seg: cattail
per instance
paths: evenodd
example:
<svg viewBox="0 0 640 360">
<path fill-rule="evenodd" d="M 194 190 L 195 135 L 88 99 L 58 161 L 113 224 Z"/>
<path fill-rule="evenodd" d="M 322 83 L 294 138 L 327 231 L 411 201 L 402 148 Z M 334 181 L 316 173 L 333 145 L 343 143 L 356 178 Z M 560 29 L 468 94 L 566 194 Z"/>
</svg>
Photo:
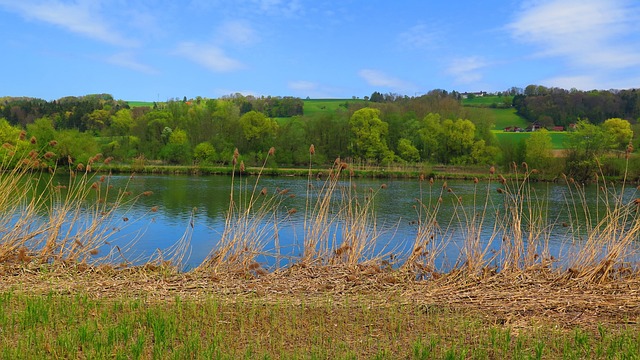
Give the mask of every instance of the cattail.
<svg viewBox="0 0 640 360">
<path fill-rule="evenodd" d="M 498 188 L 497 191 L 497 192 L 501 194 L 505 192 L 504 191 L 502 188 Z"/>
<path fill-rule="evenodd" d="M 387 188 L 387 184 L 383 184 L 379 187 L 381 187 L 381 189 L 386 189 Z"/>
<path fill-rule="evenodd" d="M 152 212 L 157 212 L 158 210 L 158 206 L 154 206 L 149 210 Z"/>
<path fill-rule="evenodd" d="M 240 169 L 239 167 L 240 172 L 244 172 L 245 170 L 245 165 L 243 161 L 241 161 L 240 164 Z"/>
<path fill-rule="evenodd" d="M 341 162 L 340 165 L 340 169 L 343 170 L 348 168 L 348 164 L 345 162 Z"/>
<path fill-rule="evenodd" d="M 30 140 L 31 145 L 32 144 L 36 144 L 37 142 L 37 140 L 35 136 L 32 136 Z"/>
<path fill-rule="evenodd" d="M 239 156 L 239 152 L 237 148 L 235 148 L 233 153 L 233 157 L 234 159 L 238 159 Z"/>
<path fill-rule="evenodd" d="M 31 159 L 35 159 L 38 155 L 38 152 L 35 150 L 31 150 L 28 155 Z"/>
<path fill-rule="evenodd" d="M 295 214 L 296 212 L 297 214 L 297 209 L 293 208 L 289 210 L 288 209 L 288 214 L 291 215 Z"/>
<path fill-rule="evenodd" d="M 122 219 L 125 223 L 126 222 L 129 220 L 127 217 L 123 217 Z"/>
<path fill-rule="evenodd" d="M 284 195 L 288 193 L 291 190 L 287 188 L 285 189 L 284 189 L 280 191 L 279 192 L 280 195 Z"/>
<path fill-rule="evenodd" d="M 493 166 L 491 166 L 489 170 L 490 175 L 491 174 L 494 174 L 495 172 L 495 167 Z"/>
<path fill-rule="evenodd" d="M 442 186 L 443 189 L 446 189 L 447 187 L 447 182 L 445 181 Z"/>
<path fill-rule="evenodd" d="M 337 157 L 334 161 L 334 165 L 338 165 L 342 162 L 341 161 L 340 157 Z"/>
<path fill-rule="evenodd" d="M 92 170 L 92 168 L 90 164 L 86 166 L 86 172 L 90 173 Z"/>
<path fill-rule="evenodd" d="M 311 155 L 315 155 L 315 148 L 313 144 L 312 143 L 309 149 L 310 156 Z"/>
<path fill-rule="evenodd" d="M 473 177 L 475 178 L 473 180 L 474 184 L 478 184 L 479 180 L 477 177 Z"/>
<path fill-rule="evenodd" d="M 97 161 L 101 160 L 103 156 L 103 154 L 102 153 L 98 153 L 94 156 L 94 160 Z"/>
<path fill-rule="evenodd" d="M 148 196 L 147 197 L 152 195 L 154 193 L 151 191 L 145 191 L 141 194 L 144 196 Z"/>
<path fill-rule="evenodd" d="M 433 185 L 434 183 L 434 178 L 432 177 L 430 177 L 429 181 L 430 185 Z"/>
<path fill-rule="evenodd" d="M 500 175 L 499 178 L 500 183 L 504 185 L 505 183 L 506 185 L 506 178 L 504 176 Z"/>
<path fill-rule="evenodd" d="M 526 162 L 522 162 L 522 167 L 526 170 L 528 170 L 528 164 Z"/>
<path fill-rule="evenodd" d="M 50 159 L 54 157 L 55 155 L 55 153 L 49 151 L 45 153 L 44 156 L 45 159 Z"/>
<path fill-rule="evenodd" d="M 3 148 L 10 150 L 11 150 L 15 147 L 13 145 L 8 143 L 5 143 L 1 146 L 3 146 Z"/>
<path fill-rule="evenodd" d="M 261 195 L 267 195 L 267 189 L 266 187 L 261 190 Z"/>
<path fill-rule="evenodd" d="M 453 190 L 451 188 L 447 188 L 447 192 L 451 193 Z"/>
<path fill-rule="evenodd" d="M 271 147 L 268 152 L 269 157 L 270 156 L 273 156 L 275 153 L 275 147 Z"/>
<path fill-rule="evenodd" d="M 421 182 L 425 180 L 425 178 L 424 174 L 420 174 L 419 179 L 420 183 Z"/>
<path fill-rule="evenodd" d="M 104 160 L 104 164 L 109 164 L 113 159 L 113 157 L 108 157 Z"/>
<path fill-rule="evenodd" d="M 91 188 L 94 189 L 98 189 L 99 185 L 97 182 L 93 182 L 95 183 L 92 183 Z"/>
<path fill-rule="evenodd" d="M 97 255 L 99 252 L 99 250 L 97 249 L 93 249 L 89 251 L 89 254 L 93 256 Z"/>
<path fill-rule="evenodd" d="M 99 180 L 100 182 L 104 182 L 106 178 L 106 176 L 104 175 L 102 175 Z"/>
<path fill-rule="evenodd" d="M 50 146 L 54 147 L 59 143 L 55 140 L 51 140 L 49 143 Z"/>
<path fill-rule="evenodd" d="M 26 131 L 22 130 L 19 135 L 19 139 L 22 141 L 24 141 L 26 138 Z"/>
</svg>

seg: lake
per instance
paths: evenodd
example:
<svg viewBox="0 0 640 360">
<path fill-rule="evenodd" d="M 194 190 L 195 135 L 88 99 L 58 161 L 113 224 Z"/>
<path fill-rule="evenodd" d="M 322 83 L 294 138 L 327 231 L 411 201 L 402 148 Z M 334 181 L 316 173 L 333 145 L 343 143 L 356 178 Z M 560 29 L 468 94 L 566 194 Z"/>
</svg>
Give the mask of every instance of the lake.
<svg viewBox="0 0 640 360">
<path fill-rule="evenodd" d="M 437 180 L 431 186 L 428 181 L 355 179 L 340 182 L 334 197 L 336 203 L 357 199 L 361 209 L 366 202 L 375 215 L 375 221 L 370 220 L 365 235 L 371 238 L 373 255 L 393 254 L 397 257 L 410 252 L 421 222 L 425 221 L 425 211 L 437 208 L 435 236 L 444 244 L 436 264 L 443 269 L 450 268 L 460 257 L 465 237 L 473 235 L 470 229 L 479 229 L 478 242 L 493 251 L 499 251 L 502 241 L 512 235 L 512 230 L 504 228 L 505 217 L 514 203 L 505 201 L 505 196 L 516 196 L 513 183 L 509 188 L 510 195 L 501 190 L 506 187 L 498 182 L 448 181 Z M 186 234 L 190 241 L 190 251 L 183 267 L 188 270 L 201 264 L 220 239 L 223 232 L 232 186 L 232 178 L 228 176 L 130 175 L 114 175 L 107 181 L 116 188 L 126 188 L 134 194 L 151 191 L 151 195 L 141 197 L 132 207 L 123 207 L 116 218 L 118 231 L 111 239 L 111 246 L 119 243 L 121 247 L 135 237 L 136 242 L 126 256 L 140 262 L 154 254 L 163 253 Z M 549 253 L 558 259 L 566 256 L 587 238 L 585 218 L 602 218 L 606 213 L 604 204 L 608 198 L 595 186 L 588 186 L 583 193 L 564 185 L 552 183 L 532 183 L 527 189 L 526 201 L 519 201 L 523 225 L 531 219 L 538 221 L 537 229 L 544 230 L 536 237 L 547 246 Z M 233 187 L 237 204 L 247 203 L 252 191 L 258 199 L 263 188 L 269 196 L 279 193 L 279 208 L 258 225 L 263 230 L 264 252 L 272 255 L 263 255 L 258 259 L 266 267 L 276 264 L 276 256 L 288 259 L 301 256 L 304 233 L 305 209 L 311 209 L 318 199 L 318 191 L 327 184 L 325 180 L 288 177 L 261 177 L 256 187 L 256 177 L 236 177 Z M 339 246 L 344 225 L 338 220 L 328 223 L 331 240 Z M 636 199 L 636 188 L 625 188 L 622 202 L 626 204 Z M 329 214 L 340 216 L 340 206 L 333 206 Z M 287 260 L 278 259 L 280 265 L 286 264 Z M 524 236 L 532 235 L 525 227 Z M 532 209 L 526 204 L 536 204 Z"/>
</svg>

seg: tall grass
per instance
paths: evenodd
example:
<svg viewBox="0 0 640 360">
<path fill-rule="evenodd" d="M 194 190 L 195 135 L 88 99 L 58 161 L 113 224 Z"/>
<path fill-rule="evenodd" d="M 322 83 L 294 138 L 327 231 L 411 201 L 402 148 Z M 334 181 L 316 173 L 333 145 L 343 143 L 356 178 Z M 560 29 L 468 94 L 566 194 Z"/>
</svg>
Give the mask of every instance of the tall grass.
<svg viewBox="0 0 640 360">
<path fill-rule="evenodd" d="M 308 151 L 310 155 L 300 253 L 282 248 L 279 243 L 279 229 L 299 211 L 285 206 L 288 189 L 268 189 L 261 186 L 260 180 L 269 158 L 275 155 L 275 149 L 270 149 L 261 169 L 252 177 L 247 176 L 238 152 L 234 153 L 229 205 L 220 239 L 213 239 L 211 254 L 197 267 L 196 272 L 251 277 L 261 276 L 282 265 L 311 267 L 342 266 L 353 268 L 363 265 L 409 274 L 411 279 L 428 279 L 452 273 L 474 277 L 501 273 L 541 271 L 597 283 L 637 272 L 637 243 L 640 233 L 639 202 L 625 183 L 611 184 L 601 176 L 594 177 L 598 191 L 596 211 L 589 210 L 584 186 L 566 178 L 567 221 L 550 218 L 548 195 L 532 185 L 532 176 L 537 170 L 513 163 L 510 174 L 500 175 L 492 168 L 485 180 L 474 179 L 473 194 L 460 196 L 455 188 L 422 175 L 414 206 L 416 230 L 414 238 L 393 240 L 396 245 L 381 244 L 383 231 L 376 213 L 376 199 L 387 185 L 375 189 L 358 187 L 349 164 L 338 158 L 328 171 L 313 169 L 314 146 Z M 179 269 L 190 253 L 190 242 L 194 225 L 192 216 L 183 236 L 170 247 L 143 259 L 131 259 L 136 239 L 120 239 L 119 230 L 127 224 L 127 214 L 142 194 L 132 195 L 125 188 L 115 189 L 109 175 L 96 176 L 94 170 L 103 160 L 98 154 L 85 165 L 77 164 L 69 168 L 69 181 L 66 185 L 54 184 L 55 178 L 41 171 L 47 152 L 17 153 L 10 144 L 3 149 L 12 151 L 11 155 L 3 157 L 0 179 L 0 232 L 0 261 L 35 265 L 49 263 L 94 265 L 104 263 L 115 265 L 158 264 Z M 548 242 L 562 230 L 567 240 L 561 254 L 551 254 Z M 453 209 L 448 217 L 441 211 L 444 205 Z"/>
<path fill-rule="evenodd" d="M 135 263 L 134 259 L 128 259 L 127 254 L 137 239 L 133 238 L 122 239 L 118 234 L 127 224 L 129 211 L 138 198 L 150 193 L 133 195 L 125 188 L 114 188 L 109 174 L 99 175 L 94 170 L 104 162 L 108 163 L 111 159 L 103 159 L 101 154 L 92 157 L 87 164 L 71 164 L 68 169 L 69 177 L 67 182 L 61 185 L 53 174 L 59 169 L 46 163 L 53 156 L 51 151 L 25 150 L 20 151 L 10 144 L 5 144 L 3 148 L 11 151 L 3 153 L 0 171 L 0 262 L 35 267 L 46 264 L 90 266 L 100 264 L 118 264 L 129 265 Z M 56 145 L 52 141 L 48 147 Z"/>
</svg>

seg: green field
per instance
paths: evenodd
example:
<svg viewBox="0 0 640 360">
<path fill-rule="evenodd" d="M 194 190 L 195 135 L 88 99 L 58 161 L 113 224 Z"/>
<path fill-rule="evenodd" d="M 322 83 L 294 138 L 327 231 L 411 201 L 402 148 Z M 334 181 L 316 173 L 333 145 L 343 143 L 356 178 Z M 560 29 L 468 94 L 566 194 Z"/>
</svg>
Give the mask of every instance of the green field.
<svg viewBox="0 0 640 360">
<path fill-rule="evenodd" d="M 516 114 L 516 110 L 513 108 L 501 109 L 497 108 L 488 109 L 495 115 L 495 130 L 502 130 L 507 127 L 512 126 L 517 126 L 522 128 L 526 128 L 530 124 L 528 121 Z"/>
<path fill-rule="evenodd" d="M 480 106 L 484 107 L 484 106 L 488 107 L 495 104 L 497 106 L 504 106 L 505 99 L 510 105 L 513 97 L 510 96 L 506 98 L 501 96 L 483 96 L 481 97 L 476 97 L 472 98 L 462 99 L 462 104 L 465 106 Z"/>
<path fill-rule="evenodd" d="M 523 132 L 519 133 L 509 132 L 505 132 L 501 130 L 495 130 L 494 133 L 499 140 L 507 139 L 514 142 L 524 141 L 531 136 L 531 132 Z M 549 132 L 552 140 L 553 149 L 565 149 L 565 144 L 564 144 L 567 134 L 566 132 Z"/>
<path fill-rule="evenodd" d="M 344 105 L 348 103 L 352 103 L 363 102 L 363 100 L 357 99 L 305 99 L 304 102 L 304 115 L 311 115 L 320 112 L 332 112 L 336 111 L 341 108 L 345 109 Z"/>
<path fill-rule="evenodd" d="M 132 108 L 137 107 L 152 107 L 154 103 L 155 102 L 136 101 L 127 101 L 128 105 Z"/>
</svg>

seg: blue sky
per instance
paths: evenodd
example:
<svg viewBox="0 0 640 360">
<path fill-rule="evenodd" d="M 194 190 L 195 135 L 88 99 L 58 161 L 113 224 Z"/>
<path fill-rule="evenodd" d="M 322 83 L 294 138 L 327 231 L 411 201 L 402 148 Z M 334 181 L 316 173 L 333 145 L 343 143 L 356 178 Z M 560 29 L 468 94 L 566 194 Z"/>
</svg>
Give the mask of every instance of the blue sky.
<svg viewBox="0 0 640 360">
<path fill-rule="evenodd" d="M 633 0 L 550 0 L 420 1 L 224 0 L 161 1 L 139 0 L 0 0 L 0 33 L 2 37 L 0 96 L 30 96 L 51 100 L 66 96 L 108 92 L 117 99 L 150 101 L 199 96 L 213 98 L 237 92 L 245 94 L 321 98 L 365 97 L 375 91 L 413 96 L 436 88 L 451 91 L 498 91 L 535 84 L 585 90 L 640 87 L 640 2 Z"/>
</svg>

